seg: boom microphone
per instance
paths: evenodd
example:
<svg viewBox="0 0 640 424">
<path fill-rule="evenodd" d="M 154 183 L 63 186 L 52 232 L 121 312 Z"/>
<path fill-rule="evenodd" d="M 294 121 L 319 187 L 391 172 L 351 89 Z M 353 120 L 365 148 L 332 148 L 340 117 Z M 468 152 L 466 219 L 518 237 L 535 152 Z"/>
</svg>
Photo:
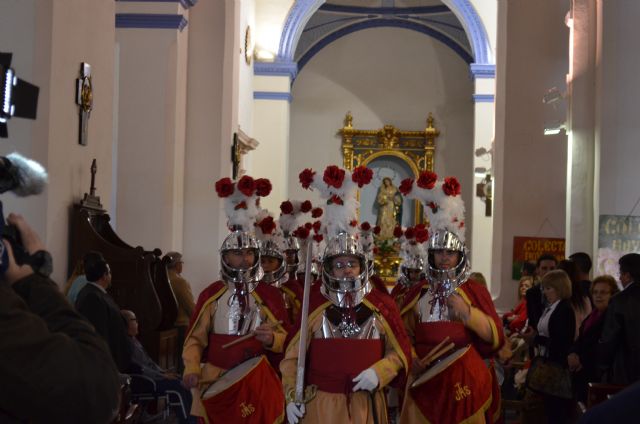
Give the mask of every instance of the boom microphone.
<svg viewBox="0 0 640 424">
<path fill-rule="evenodd" d="M 42 165 L 35 161 L 25 157 L 16 152 L 14 152 L 4 157 L 0 157 L 0 194 L 10 190 L 17 195 L 22 197 L 40 194 L 44 189 L 47 183 L 48 176 L 46 171 Z"/>
</svg>

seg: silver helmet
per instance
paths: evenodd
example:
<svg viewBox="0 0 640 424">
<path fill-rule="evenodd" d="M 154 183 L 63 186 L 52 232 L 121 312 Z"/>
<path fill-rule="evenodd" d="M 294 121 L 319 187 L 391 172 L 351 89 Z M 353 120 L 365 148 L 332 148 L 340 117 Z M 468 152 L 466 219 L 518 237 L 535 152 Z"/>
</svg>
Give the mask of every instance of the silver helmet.
<svg viewBox="0 0 640 424">
<path fill-rule="evenodd" d="M 299 256 L 300 245 L 298 240 L 295 236 L 289 235 L 284 238 L 284 245 L 283 250 L 285 254 L 286 264 L 286 271 L 291 275 L 295 275 L 296 272 L 300 263 Z M 290 257 L 292 260 L 290 263 Z"/>
<path fill-rule="evenodd" d="M 440 230 L 431 234 L 428 243 L 428 279 L 432 282 L 442 284 L 446 292 L 450 293 L 466 281 L 469 277 L 471 271 L 468 252 L 463 242 L 454 233 L 444 230 Z M 435 265 L 434 252 L 439 250 L 456 251 L 459 255 L 459 259 L 457 264 L 449 269 L 445 270 L 438 269 Z"/>
<path fill-rule="evenodd" d="M 264 282 L 270 284 L 277 282 L 283 277 L 286 271 L 286 263 L 282 252 L 282 248 L 277 241 L 273 239 L 263 240 L 259 242 L 261 258 L 268 257 L 275 258 L 278 262 L 278 267 L 272 271 L 263 271 L 264 274 L 262 280 Z"/>
<path fill-rule="evenodd" d="M 321 293 L 336 306 L 343 308 L 354 307 L 361 303 L 364 298 L 371 290 L 371 284 L 368 279 L 369 275 L 369 269 L 366 256 L 362 250 L 360 243 L 352 236 L 345 233 L 340 233 L 328 242 L 323 255 L 322 272 L 322 276 L 323 284 L 321 288 Z M 353 257 L 359 264 L 360 274 L 354 277 L 335 277 L 333 274 L 333 263 L 334 259 L 341 256 Z"/>
<path fill-rule="evenodd" d="M 223 242 L 220 251 L 221 275 L 224 281 L 230 284 L 245 284 L 249 292 L 253 290 L 263 276 L 263 271 L 260 264 L 260 251 L 258 243 L 254 235 L 245 231 L 236 230 L 227 236 Z M 255 259 L 254 263 L 248 267 L 236 268 L 227 262 L 226 254 L 231 252 L 248 250 L 253 251 Z"/>
<path fill-rule="evenodd" d="M 425 278 L 425 265 L 424 260 L 421 256 L 417 255 L 413 255 L 402 261 L 400 268 L 400 273 L 399 282 L 405 286 L 411 286 L 416 283 Z M 418 271 L 418 276 L 416 280 L 412 273 L 414 274 Z"/>
</svg>

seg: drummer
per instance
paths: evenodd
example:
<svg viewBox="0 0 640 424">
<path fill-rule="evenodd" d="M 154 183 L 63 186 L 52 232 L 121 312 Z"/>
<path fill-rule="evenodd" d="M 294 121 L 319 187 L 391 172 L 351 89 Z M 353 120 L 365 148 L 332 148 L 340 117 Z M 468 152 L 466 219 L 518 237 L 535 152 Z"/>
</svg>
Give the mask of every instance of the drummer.
<svg viewBox="0 0 640 424">
<path fill-rule="evenodd" d="M 192 416 L 207 417 L 199 395 L 202 389 L 218 379 L 222 372 L 267 351 L 282 352 L 287 333 L 279 322 L 286 322 L 287 317 L 283 302 L 278 290 L 265 284 L 258 284 L 264 273 L 260 264 L 260 250 L 255 236 L 241 226 L 253 222 L 258 211 L 246 205 L 255 205 L 256 194 L 247 195 L 246 183 L 241 194 L 234 186 L 243 182 L 234 184 L 228 179 L 223 179 L 216 184 L 217 193 L 227 202 L 234 202 L 224 209 L 235 211 L 229 218 L 229 226 L 235 230 L 223 241 L 220 252 L 221 280 L 214 282 L 200 294 L 183 347 L 183 359 L 185 366 L 183 381 L 186 387 L 196 390 L 192 407 Z M 266 401 L 273 394 L 282 393 L 280 381 L 276 378 L 264 380 L 262 387 L 255 388 L 265 394 Z M 226 344 L 251 333 L 256 335 L 225 349 Z M 224 183 L 233 185 L 225 189 Z"/>
<path fill-rule="evenodd" d="M 464 236 L 462 210 L 459 190 L 446 192 L 442 182 L 434 185 L 433 190 L 443 190 L 450 198 L 442 204 L 449 205 L 450 211 L 440 207 L 430 207 L 431 198 L 423 199 L 433 231 L 428 240 L 427 283 L 414 286 L 407 292 L 402 310 L 409 311 L 402 316 L 418 357 L 414 361 L 413 380 L 425 372 L 425 365 L 419 360 L 434 354 L 438 345 L 444 346 L 442 355 L 431 362 L 443 361 L 436 367 L 445 369 L 423 384 L 411 388 L 412 380 L 407 386 L 400 423 L 407 424 L 430 422 L 445 423 L 474 422 L 495 422 L 499 417 L 499 386 L 492 372 L 482 359 L 493 356 L 505 341 L 502 327 L 487 289 L 478 283 L 468 278 L 470 273 L 468 255 L 463 240 Z"/>
</svg>

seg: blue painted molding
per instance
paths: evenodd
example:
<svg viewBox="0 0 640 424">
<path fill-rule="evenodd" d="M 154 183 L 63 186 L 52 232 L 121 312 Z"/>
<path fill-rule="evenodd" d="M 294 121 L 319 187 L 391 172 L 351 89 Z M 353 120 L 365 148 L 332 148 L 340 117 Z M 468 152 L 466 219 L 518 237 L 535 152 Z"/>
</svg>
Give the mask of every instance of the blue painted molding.
<svg viewBox="0 0 640 424">
<path fill-rule="evenodd" d="M 477 12 L 469 0 L 442 0 L 454 13 L 462 23 L 473 50 L 474 57 L 476 63 L 487 64 L 495 63 L 492 55 L 488 36 L 484 26 Z"/>
<path fill-rule="evenodd" d="M 122 2 L 130 2 L 151 3 L 155 3 L 153 2 L 162 3 L 180 3 L 180 4 L 184 9 L 188 9 L 196 4 L 198 0 L 117 0 L 115 1 Z"/>
<path fill-rule="evenodd" d="M 436 6 L 406 7 L 366 7 L 348 6 L 329 4 L 322 4 L 319 9 L 324 11 L 341 13 L 360 14 L 380 14 L 384 15 L 409 14 L 434 14 L 451 12 L 447 6 L 440 5 Z"/>
<path fill-rule="evenodd" d="M 495 78 L 495 65 L 491 64 L 486 64 L 472 63 L 470 67 L 470 71 L 474 78 Z"/>
<path fill-rule="evenodd" d="M 410 21 L 384 18 L 386 19 L 374 19 L 362 21 L 358 23 L 344 27 L 330 34 L 322 39 L 305 52 L 298 62 L 298 73 L 307 64 L 312 57 L 329 44 L 338 39 L 354 32 L 369 28 L 384 27 L 394 27 L 413 30 L 427 35 L 441 42 L 449 47 L 453 50 L 469 65 L 473 60 L 472 56 L 461 46 L 453 40 L 442 33 L 432 29 L 432 28 Z"/>
<path fill-rule="evenodd" d="M 285 92 L 274 92 L 254 91 L 253 98 L 257 100 L 276 100 L 280 101 L 285 100 L 291 103 L 292 97 L 291 93 Z"/>
<path fill-rule="evenodd" d="M 294 62 L 284 61 L 266 62 L 262 62 L 254 61 L 254 75 L 265 76 L 289 76 L 292 81 L 295 79 L 298 73 L 298 65 Z"/>
<path fill-rule="evenodd" d="M 186 27 L 188 22 L 182 15 L 176 14 L 152 14 L 122 13 L 115 16 L 115 24 L 116 28 L 161 29 L 177 29 L 181 31 Z"/>
<path fill-rule="evenodd" d="M 473 94 L 473 99 L 475 103 L 493 103 L 495 100 L 495 96 L 492 94 Z"/>
<path fill-rule="evenodd" d="M 297 0 L 294 3 L 286 19 L 280 41 L 278 56 L 284 60 L 293 62 L 296 48 L 301 35 L 304 28 L 311 17 L 326 0 Z"/>
</svg>

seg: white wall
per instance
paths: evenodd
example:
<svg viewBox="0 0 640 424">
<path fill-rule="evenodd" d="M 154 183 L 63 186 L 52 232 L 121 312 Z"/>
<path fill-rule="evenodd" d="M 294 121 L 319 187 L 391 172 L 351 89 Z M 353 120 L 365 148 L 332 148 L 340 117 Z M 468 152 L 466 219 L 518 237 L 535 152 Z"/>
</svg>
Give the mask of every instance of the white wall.
<svg viewBox="0 0 640 424">
<path fill-rule="evenodd" d="M 322 50 L 302 69 L 293 85 L 291 111 L 289 192 L 292 198 L 312 198 L 311 193 L 302 189 L 298 181 L 298 173 L 308 166 L 321 171 L 328 164 L 342 165 L 341 140 L 337 131 L 342 127 L 346 111 L 352 111 L 354 127 L 361 129 L 379 129 L 385 124 L 392 124 L 404 130 L 420 130 L 425 128 L 428 113 L 433 112 L 436 126 L 442 132 L 436 143 L 435 171 L 441 176 L 456 175 L 462 183 L 464 200 L 467 204 L 476 189 L 472 186 L 473 126 L 473 84 L 469 77 L 468 65 L 451 50 L 440 42 L 417 32 L 393 28 L 377 28 L 360 31 L 339 39 Z"/>
</svg>

